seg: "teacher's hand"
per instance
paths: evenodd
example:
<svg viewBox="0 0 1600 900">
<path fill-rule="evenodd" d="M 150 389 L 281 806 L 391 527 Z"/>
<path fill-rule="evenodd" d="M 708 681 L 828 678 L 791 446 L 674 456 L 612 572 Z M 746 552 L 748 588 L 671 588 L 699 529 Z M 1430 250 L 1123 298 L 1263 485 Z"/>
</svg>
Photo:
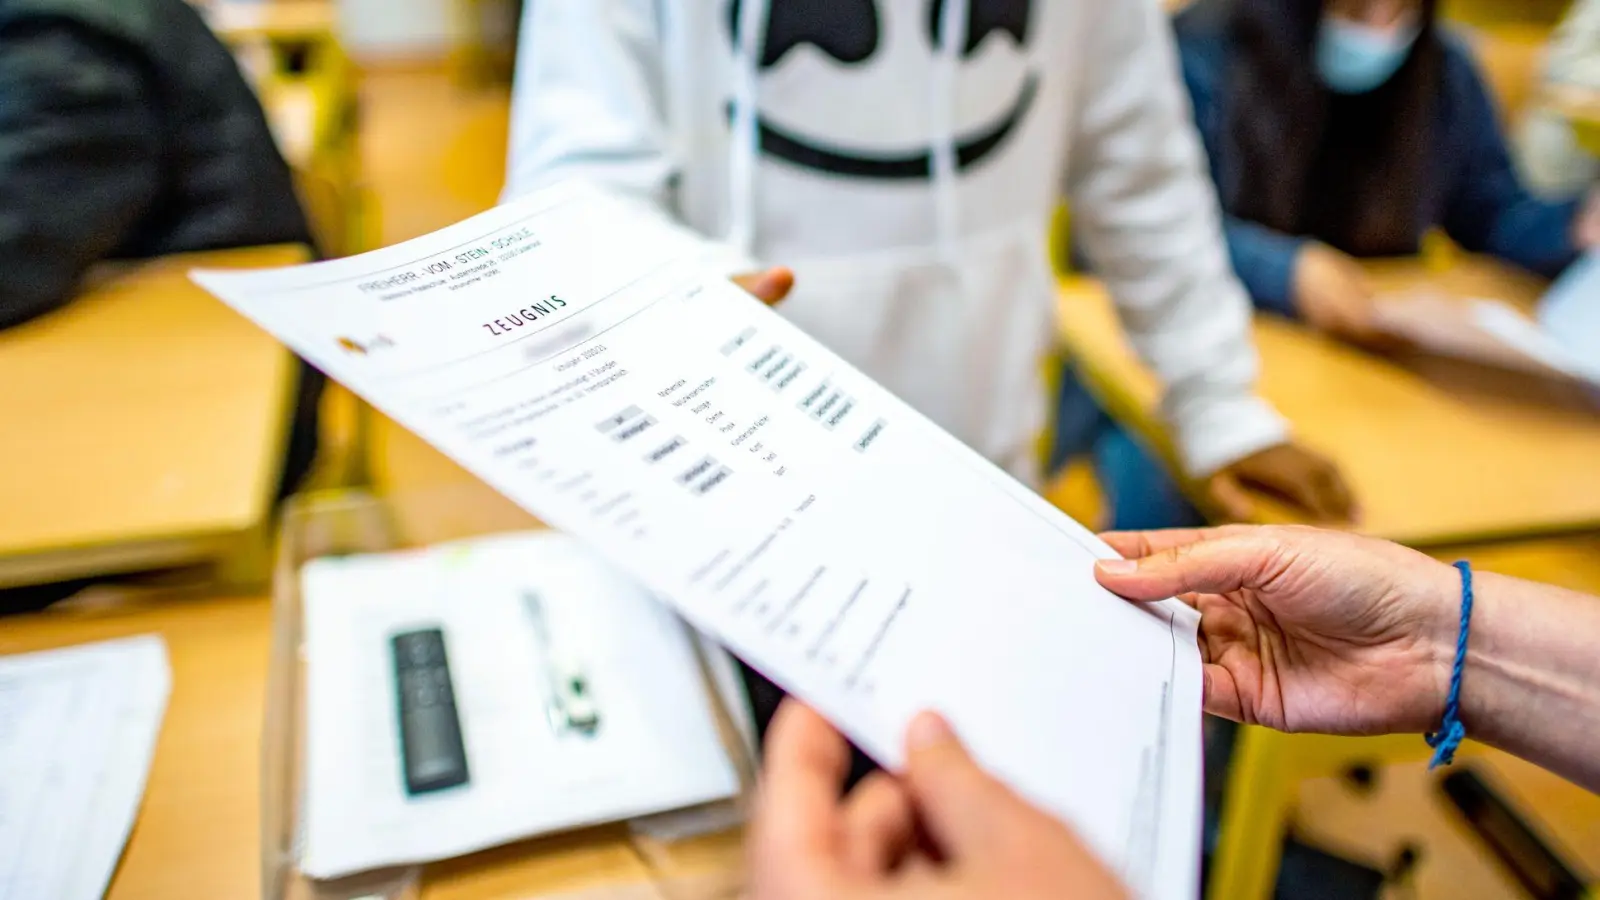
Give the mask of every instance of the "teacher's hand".
<svg viewBox="0 0 1600 900">
<path fill-rule="evenodd" d="M 792 271 L 782 267 L 775 267 L 763 271 L 732 276 L 732 281 L 768 306 L 774 306 L 784 300 L 793 287 L 795 279 Z"/>
<path fill-rule="evenodd" d="M 940 717 L 924 712 L 908 730 L 906 771 L 899 777 L 874 772 L 841 801 L 839 795 L 850 760 L 845 740 L 822 717 L 791 699 L 784 701 L 767 732 L 765 768 L 747 843 L 752 900 L 959 900 L 1073 898 L 1077 900 L 1120 900 L 1126 896 L 1116 881 L 1063 824 L 1031 806 L 979 768 Z"/>
<path fill-rule="evenodd" d="M 1153 601 L 1175 596 L 1199 610 L 1207 713 L 1282 730 L 1358 735 L 1427 731 L 1439 725 L 1450 678 L 1458 625 L 1459 581 L 1454 569 L 1414 551 L 1390 543 L 1349 534 L 1298 527 L 1231 526 L 1215 529 L 1109 534 L 1104 539 L 1128 559 L 1099 562 L 1096 577 L 1109 590 L 1135 601 Z"/>
</svg>

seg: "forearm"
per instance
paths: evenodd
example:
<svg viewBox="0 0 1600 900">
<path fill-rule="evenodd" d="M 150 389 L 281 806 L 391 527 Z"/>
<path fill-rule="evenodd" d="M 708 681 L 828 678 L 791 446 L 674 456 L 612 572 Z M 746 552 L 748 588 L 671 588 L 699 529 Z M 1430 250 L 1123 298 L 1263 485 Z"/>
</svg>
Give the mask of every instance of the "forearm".
<svg viewBox="0 0 1600 900">
<path fill-rule="evenodd" d="M 1475 577 L 1475 600 L 1462 687 L 1462 720 L 1470 736 L 1535 763 L 1592 790 L 1600 791 L 1600 753 L 1593 742 L 1600 733 L 1600 598 L 1484 572 Z"/>
<path fill-rule="evenodd" d="M 1224 216 L 1224 228 L 1233 267 L 1249 293 L 1255 307 L 1291 318 L 1297 317 L 1293 287 L 1295 264 L 1306 240 L 1278 232 L 1264 226 L 1232 216 Z"/>
<path fill-rule="evenodd" d="M 1491 236 L 1490 251 L 1497 256 L 1547 278 L 1555 277 L 1577 257 L 1580 251 L 1575 241 L 1576 222 L 1581 210 L 1581 200 L 1573 199 L 1557 202 L 1548 202 L 1532 197 L 1519 185 L 1516 200 L 1503 209 Z"/>
</svg>

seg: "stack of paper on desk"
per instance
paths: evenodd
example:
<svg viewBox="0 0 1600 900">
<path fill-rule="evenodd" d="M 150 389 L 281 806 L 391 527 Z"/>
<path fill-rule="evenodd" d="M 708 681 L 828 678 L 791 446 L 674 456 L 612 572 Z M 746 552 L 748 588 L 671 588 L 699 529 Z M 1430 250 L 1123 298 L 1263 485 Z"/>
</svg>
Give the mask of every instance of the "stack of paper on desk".
<svg viewBox="0 0 1600 900">
<path fill-rule="evenodd" d="M 722 743 L 688 632 L 669 610 L 568 537 L 544 533 L 493 537 L 409 552 L 316 560 L 302 570 L 307 688 L 305 816 L 301 871 L 325 879 L 382 866 L 452 857 L 528 836 L 696 805 L 735 796 L 740 782 Z M 468 784 L 431 794 L 408 796 L 403 786 L 390 636 L 430 626 L 442 629 L 470 773 Z M 555 654 L 572 661 L 585 679 L 598 724 L 591 736 L 562 729 L 552 720 Z"/>
<path fill-rule="evenodd" d="M 696 262 L 704 248 L 684 234 L 595 190 L 569 185 L 551 189 L 417 240 L 351 259 L 267 273 L 196 273 L 201 284 L 546 522 L 585 541 L 676 607 L 686 618 L 823 712 L 877 759 L 894 768 L 901 762 L 903 730 L 917 710 L 945 712 L 982 762 L 1038 804 L 1071 822 L 1145 897 L 1195 897 L 1199 862 L 1201 681 L 1194 612 L 1176 602 L 1136 609 L 1098 587 L 1092 560 L 1113 554 L 1102 542 L 781 318 Z"/>
<path fill-rule="evenodd" d="M 1600 385 L 1600 364 L 1571 349 L 1556 334 L 1541 327 L 1539 322 L 1502 301 L 1479 298 L 1460 298 L 1428 293 L 1414 293 L 1381 298 L 1376 308 L 1379 327 L 1426 351 L 1488 366 L 1561 380 L 1573 380 Z M 1593 298 L 1600 306 L 1600 295 Z"/>
<path fill-rule="evenodd" d="M 171 684 L 163 642 L 150 636 L 0 658 L 0 900 L 91 900 L 104 894 L 137 814 Z"/>
<path fill-rule="evenodd" d="M 1539 302 L 1537 316 L 1540 327 L 1573 358 L 1588 362 L 1596 374 L 1591 379 L 1600 383 L 1600 248 L 1589 251 L 1562 274 L 1549 288 Z"/>
</svg>

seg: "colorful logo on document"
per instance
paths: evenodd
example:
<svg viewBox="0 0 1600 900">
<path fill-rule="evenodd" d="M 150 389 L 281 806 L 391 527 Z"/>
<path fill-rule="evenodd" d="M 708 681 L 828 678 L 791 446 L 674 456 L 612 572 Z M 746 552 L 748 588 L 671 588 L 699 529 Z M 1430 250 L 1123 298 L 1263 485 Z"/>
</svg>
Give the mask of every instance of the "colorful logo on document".
<svg viewBox="0 0 1600 900">
<path fill-rule="evenodd" d="M 345 352 L 356 355 L 366 356 L 377 350 L 394 346 L 394 340 L 382 335 L 378 335 L 373 338 L 364 342 L 353 338 L 342 336 L 338 338 L 338 344 Z"/>
</svg>

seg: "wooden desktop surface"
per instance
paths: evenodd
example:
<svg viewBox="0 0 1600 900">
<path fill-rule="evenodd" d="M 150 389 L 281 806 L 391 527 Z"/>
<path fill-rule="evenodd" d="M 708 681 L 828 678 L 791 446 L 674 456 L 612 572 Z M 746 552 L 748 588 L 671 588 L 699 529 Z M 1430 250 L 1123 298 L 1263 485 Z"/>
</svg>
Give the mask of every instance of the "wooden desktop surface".
<svg viewBox="0 0 1600 900">
<path fill-rule="evenodd" d="M 84 294 L 63 309 L 0 334 L 0 421 L 7 423 L 0 441 L 0 585 L 200 561 L 225 540 L 264 522 L 278 478 L 292 399 L 294 358 L 272 338 L 187 280 L 191 267 L 257 267 L 292 264 L 306 259 L 304 248 L 287 246 L 178 256 L 106 270 Z"/>
<path fill-rule="evenodd" d="M 271 637 L 271 603 L 265 598 L 181 599 L 166 597 L 55 610 L 0 620 L 0 655 L 143 634 L 158 634 L 166 641 L 173 686 L 140 813 L 107 895 L 110 900 L 258 897 L 260 890 L 260 773 L 264 708 Z M 517 845 L 429 867 L 423 878 L 427 900 L 511 900 L 626 883 L 648 884 L 650 872 L 621 827 L 613 827 Z M 697 849 L 700 856 L 726 857 L 737 850 L 712 843 Z"/>
<path fill-rule="evenodd" d="M 259 768 L 264 699 L 270 641 L 270 604 L 263 598 L 179 600 L 169 599 L 108 608 L 58 610 L 0 620 L 0 655 L 143 634 L 160 634 L 165 640 L 172 673 L 172 691 L 157 745 L 141 811 L 108 895 L 113 900 L 256 896 L 259 892 Z"/>
<path fill-rule="evenodd" d="M 1380 359 L 1271 316 L 1257 316 L 1255 330 L 1262 363 L 1261 391 L 1289 419 L 1296 439 L 1336 460 L 1353 486 L 1362 509 L 1361 530 L 1405 543 L 1433 545 L 1600 527 L 1600 415 L 1574 387 L 1432 358 Z M 1073 278 L 1063 283 L 1060 302 L 1063 343 L 1090 387 L 1111 414 L 1160 447 L 1167 441 L 1156 414 L 1157 383 L 1128 350 L 1105 290 L 1092 280 Z M 1529 307 L 1542 290 L 1539 282 L 1486 261 L 1463 257 L 1444 270 L 1409 262 L 1375 263 L 1370 269 L 1380 291 L 1433 289 L 1464 296 L 1494 297 Z M 1263 521 L 1287 519 L 1286 511 L 1263 503 Z"/>
</svg>

